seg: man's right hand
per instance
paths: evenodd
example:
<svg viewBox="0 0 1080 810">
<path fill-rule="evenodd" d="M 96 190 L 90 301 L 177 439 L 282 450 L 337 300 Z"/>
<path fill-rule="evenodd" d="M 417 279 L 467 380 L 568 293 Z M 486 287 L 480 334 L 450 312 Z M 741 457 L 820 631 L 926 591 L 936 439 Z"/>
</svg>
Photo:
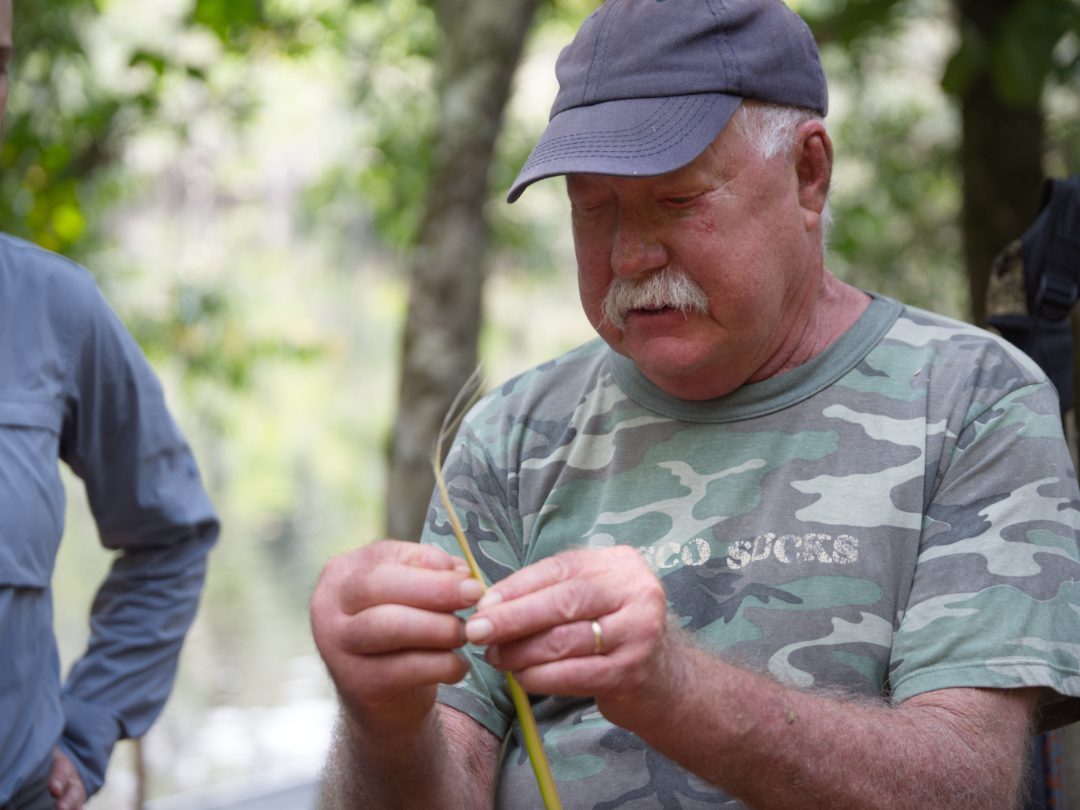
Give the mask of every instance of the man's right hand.
<svg viewBox="0 0 1080 810">
<path fill-rule="evenodd" d="M 56 801 L 56 810 L 82 810 L 87 797 L 85 788 L 74 765 L 67 755 L 58 746 L 53 749 L 53 761 L 48 784 L 49 791 Z"/>
<path fill-rule="evenodd" d="M 465 643 L 464 625 L 454 612 L 472 606 L 482 594 L 482 585 L 470 577 L 465 561 L 432 546 L 386 539 L 335 557 L 325 566 L 311 601 L 311 619 L 315 643 L 334 681 L 348 716 L 371 732 L 405 732 L 419 726 L 434 707 L 437 683 L 457 683 L 468 673 L 469 665 L 459 650 Z"/>
</svg>

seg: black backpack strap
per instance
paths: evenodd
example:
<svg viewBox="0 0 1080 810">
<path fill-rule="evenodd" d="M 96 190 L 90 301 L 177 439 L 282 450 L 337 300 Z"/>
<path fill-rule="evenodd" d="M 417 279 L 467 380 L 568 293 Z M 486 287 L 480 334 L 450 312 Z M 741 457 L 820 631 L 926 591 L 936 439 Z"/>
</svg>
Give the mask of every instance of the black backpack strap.
<svg viewBox="0 0 1080 810">
<path fill-rule="evenodd" d="M 1026 352 L 1043 370 L 1057 389 L 1063 415 L 1073 404 L 1074 348 L 1069 316 L 1080 295 L 1080 174 L 1065 179 L 1050 179 L 1045 182 L 1040 209 L 1035 219 L 1019 240 L 1012 243 L 999 255 L 992 270 L 988 302 L 988 324 L 998 329 L 1005 338 Z M 1017 287 L 1022 274 L 1022 293 Z"/>
<path fill-rule="evenodd" d="M 1044 184 L 1043 197 L 1040 212 L 1033 224 L 1021 239 L 1030 314 L 1044 321 L 1061 321 L 1067 318 L 1080 295 L 1080 174 L 1063 180 L 1050 179 Z"/>
</svg>

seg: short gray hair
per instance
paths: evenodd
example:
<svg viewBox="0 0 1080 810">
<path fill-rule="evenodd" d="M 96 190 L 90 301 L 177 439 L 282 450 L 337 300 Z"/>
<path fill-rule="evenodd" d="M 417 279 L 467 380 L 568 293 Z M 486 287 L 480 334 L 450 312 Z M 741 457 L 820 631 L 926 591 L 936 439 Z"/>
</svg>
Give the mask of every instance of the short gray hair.
<svg viewBox="0 0 1080 810">
<path fill-rule="evenodd" d="M 768 160 L 778 155 L 788 155 L 795 144 L 797 129 L 806 121 L 821 120 L 821 116 L 811 110 L 748 100 L 741 103 L 732 116 L 731 121 L 735 129 L 754 149 L 762 160 Z"/>
<path fill-rule="evenodd" d="M 812 110 L 744 99 L 730 119 L 735 130 L 751 147 L 763 162 L 780 155 L 788 156 L 796 142 L 796 136 L 799 126 L 808 121 L 822 121 L 821 115 Z M 831 209 L 826 199 L 826 205 L 822 212 L 822 246 L 824 251 L 827 235 L 832 223 Z"/>
</svg>

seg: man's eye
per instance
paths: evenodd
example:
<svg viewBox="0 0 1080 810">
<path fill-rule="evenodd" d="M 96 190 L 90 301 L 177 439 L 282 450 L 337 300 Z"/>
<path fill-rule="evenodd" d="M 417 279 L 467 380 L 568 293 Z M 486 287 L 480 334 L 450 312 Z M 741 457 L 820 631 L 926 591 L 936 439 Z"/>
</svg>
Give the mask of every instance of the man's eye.
<svg viewBox="0 0 1080 810">
<path fill-rule="evenodd" d="M 686 205 L 692 203 L 699 196 L 695 194 L 693 195 L 684 195 L 672 196 L 665 199 L 670 204 L 678 206 Z"/>
<path fill-rule="evenodd" d="M 571 209 L 571 213 L 577 215 L 582 215 L 593 214 L 602 210 L 606 207 L 604 202 L 600 201 L 598 202 L 580 202 L 572 204 Z"/>
</svg>

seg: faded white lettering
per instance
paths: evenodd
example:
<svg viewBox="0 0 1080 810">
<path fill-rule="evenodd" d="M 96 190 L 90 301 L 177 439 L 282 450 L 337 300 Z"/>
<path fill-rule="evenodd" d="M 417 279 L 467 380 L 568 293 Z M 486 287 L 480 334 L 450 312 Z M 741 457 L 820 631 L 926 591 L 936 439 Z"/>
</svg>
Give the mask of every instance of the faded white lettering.
<svg viewBox="0 0 1080 810">
<path fill-rule="evenodd" d="M 671 569 L 680 565 L 691 566 L 702 566 L 712 557 L 712 550 L 708 541 L 700 537 L 696 537 L 685 543 L 680 544 L 673 541 L 667 541 L 642 547 L 639 552 L 653 571 L 658 572 Z"/>
<path fill-rule="evenodd" d="M 705 540 L 699 537 L 690 541 L 683 546 L 680 554 L 683 564 L 689 566 L 700 566 L 707 562 L 711 556 L 711 547 Z"/>
<path fill-rule="evenodd" d="M 782 564 L 811 563 L 834 565 L 844 565 L 856 562 L 859 556 L 859 539 L 848 534 L 834 535 L 824 533 L 788 534 L 780 535 L 770 532 L 751 538 L 731 542 L 727 548 L 726 567 L 737 571 L 753 563 L 761 563 L 773 559 Z M 642 547 L 639 551 L 652 569 L 658 572 L 672 569 L 681 566 L 702 566 L 712 558 L 712 547 L 707 539 L 696 537 L 684 543 L 666 541 Z"/>
<path fill-rule="evenodd" d="M 736 570 L 743 568 L 753 562 L 761 562 L 771 558 L 782 564 L 804 563 L 849 564 L 858 560 L 858 538 L 846 534 L 836 535 L 821 533 L 809 533 L 801 535 L 766 533 L 753 538 L 736 541 L 729 545 L 726 563 L 728 568 Z"/>
</svg>

